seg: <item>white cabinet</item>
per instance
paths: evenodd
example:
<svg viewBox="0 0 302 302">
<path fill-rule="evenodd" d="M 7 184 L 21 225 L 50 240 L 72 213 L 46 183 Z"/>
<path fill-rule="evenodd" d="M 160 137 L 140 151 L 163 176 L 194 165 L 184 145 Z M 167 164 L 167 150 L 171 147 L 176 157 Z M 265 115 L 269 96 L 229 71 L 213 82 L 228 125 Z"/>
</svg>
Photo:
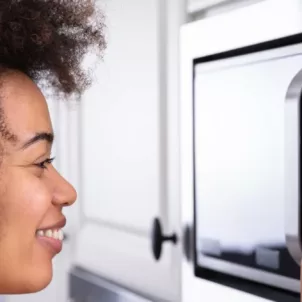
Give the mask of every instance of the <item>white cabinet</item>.
<svg viewBox="0 0 302 302">
<path fill-rule="evenodd" d="M 108 47 L 104 57 L 104 61 L 95 72 L 95 84 L 86 92 L 81 105 L 81 176 L 80 185 L 81 228 L 77 237 L 75 264 L 141 293 L 153 297 L 170 301 L 178 301 L 180 297 L 180 244 L 174 247 L 167 243 L 164 247 L 160 261 L 156 262 L 152 256 L 151 228 L 154 218 L 159 216 L 165 233 L 176 231 L 179 237 L 180 228 L 178 183 L 178 176 L 175 172 L 175 168 L 178 164 L 177 115 L 177 64 L 179 27 L 185 16 L 185 8 L 184 1 L 134 0 L 111 0 L 100 2 L 106 18 Z M 171 79 L 167 77 L 168 70 L 174 72 Z M 170 102 L 174 102 L 174 109 L 169 110 Z"/>
</svg>

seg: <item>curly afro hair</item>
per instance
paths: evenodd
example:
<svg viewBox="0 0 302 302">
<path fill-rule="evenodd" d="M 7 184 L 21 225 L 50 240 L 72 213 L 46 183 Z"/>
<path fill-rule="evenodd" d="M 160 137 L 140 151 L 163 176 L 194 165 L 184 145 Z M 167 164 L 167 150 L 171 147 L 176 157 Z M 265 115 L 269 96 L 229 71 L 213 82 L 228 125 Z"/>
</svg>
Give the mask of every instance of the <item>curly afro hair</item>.
<svg viewBox="0 0 302 302">
<path fill-rule="evenodd" d="M 47 81 L 47 85 L 51 85 L 55 92 L 69 96 L 73 94 L 81 95 L 91 82 L 89 75 L 81 66 L 85 54 L 91 49 L 101 56 L 106 45 L 104 35 L 104 16 L 98 9 L 93 0 L 0 0 L 0 78 L 6 71 L 17 70 L 27 75 L 34 81 Z"/>
</svg>

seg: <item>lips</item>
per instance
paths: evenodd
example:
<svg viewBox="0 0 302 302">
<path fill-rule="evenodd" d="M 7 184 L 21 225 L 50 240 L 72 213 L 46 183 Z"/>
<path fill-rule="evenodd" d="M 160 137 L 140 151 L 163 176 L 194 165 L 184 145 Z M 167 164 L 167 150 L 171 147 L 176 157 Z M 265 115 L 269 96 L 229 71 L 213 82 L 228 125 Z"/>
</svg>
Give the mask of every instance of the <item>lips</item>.
<svg viewBox="0 0 302 302">
<path fill-rule="evenodd" d="M 53 256 L 61 252 L 63 245 L 62 241 L 64 237 L 62 229 L 66 224 L 66 219 L 65 217 L 59 221 L 58 222 L 51 225 L 40 227 L 36 232 L 36 237 L 39 243 L 41 244 L 50 251 L 53 255 Z"/>
<path fill-rule="evenodd" d="M 54 256 L 62 251 L 63 245 L 62 241 L 61 240 L 48 237 L 37 236 L 37 241 L 51 252 L 53 255 Z"/>
<path fill-rule="evenodd" d="M 63 229 L 61 228 L 65 227 L 66 223 L 66 219 L 64 216 L 62 219 L 52 225 L 44 226 L 43 226 L 36 231 L 38 231 L 42 230 L 43 231 L 59 229 Z"/>
</svg>

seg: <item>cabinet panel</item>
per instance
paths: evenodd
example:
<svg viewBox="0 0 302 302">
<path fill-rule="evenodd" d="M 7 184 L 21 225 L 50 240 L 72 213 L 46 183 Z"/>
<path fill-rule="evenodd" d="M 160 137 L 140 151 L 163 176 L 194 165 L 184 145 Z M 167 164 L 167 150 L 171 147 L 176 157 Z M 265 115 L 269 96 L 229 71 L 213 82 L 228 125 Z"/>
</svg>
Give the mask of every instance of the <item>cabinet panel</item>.
<svg viewBox="0 0 302 302">
<path fill-rule="evenodd" d="M 95 82 L 84 96 L 81 105 L 81 165 L 80 198 L 83 217 L 83 223 L 77 239 L 76 254 L 74 264 L 149 297 L 169 301 L 179 301 L 180 283 L 180 258 L 176 259 L 181 247 L 164 246 L 160 262 L 155 261 L 152 254 L 151 225 L 154 217 L 160 217 L 164 233 L 168 233 L 176 227 L 178 232 L 180 220 L 178 216 L 170 217 L 170 206 L 168 188 L 168 152 L 173 152 L 167 134 L 168 121 L 167 80 L 167 40 L 168 20 L 171 15 L 178 17 L 179 9 L 185 7 L 180 5 L 180 1 L 171 1 L 173 9 L 168 11 L 167 1 L 157 0 L 148 1 L 132 0 L 126 2 L 122 0 L 111 0 L 100 3 L 106 15 L 106 27 L 108 46 L 103 61 L 94 72 Z M 173 43 L 173 49 L 177 49 L 177 41 L 179 25 L 176 21 L 173 25 L 174 36 L 170 38 Z M 86 64 L 93 63 L 94 58 L 88 55 Z M 178 204 L 173 204 L 176 214 Z"/>
<path fill-rule="evenodd" d="M 83 209 L 85 216 L 94 219 L 117 224 L 131 226 L 132 228 L 148 230 L 152 219 L 159 212 L 160 184 L 161 177 L 160 172 L 159 119 L 159 90 L 158 75 L 159 69 L 158 52 L 158 34 L 157 30 L 158 14 L 157 1 L 137 1 L 133 0 L 128 2 L 114 1 L 105 1 L 104 8 L 106 19 L 108 47 L 104 58 L 104 62 L 100 64 L 94 74 L 96 80 L 92 88 L 87 91 L 82 102 L 82 189 Z"/>
</svg>

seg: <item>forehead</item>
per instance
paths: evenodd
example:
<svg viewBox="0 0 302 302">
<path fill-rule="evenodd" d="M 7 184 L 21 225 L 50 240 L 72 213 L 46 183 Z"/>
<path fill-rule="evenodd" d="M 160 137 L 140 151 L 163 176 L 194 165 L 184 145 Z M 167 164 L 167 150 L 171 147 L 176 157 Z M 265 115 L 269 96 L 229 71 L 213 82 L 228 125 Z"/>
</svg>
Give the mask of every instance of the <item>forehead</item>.
<svg viewBox="0 0 302 302">
<path fill-rule="evenodd" d="M 52 128 L 47 103 L 42 93 L 38 87 L 30 78 L 25 75 L 17 73 L 7 75 L 1 79 L 1 83 L 0 90 L 1 94 L 0 103 L 2 115 L 0 118 L 5 119 L 6 128 L 18 138 L 22 140 L 26 140 L 34 134 L 38 132 L 52 132 Z"/>
</svg>

